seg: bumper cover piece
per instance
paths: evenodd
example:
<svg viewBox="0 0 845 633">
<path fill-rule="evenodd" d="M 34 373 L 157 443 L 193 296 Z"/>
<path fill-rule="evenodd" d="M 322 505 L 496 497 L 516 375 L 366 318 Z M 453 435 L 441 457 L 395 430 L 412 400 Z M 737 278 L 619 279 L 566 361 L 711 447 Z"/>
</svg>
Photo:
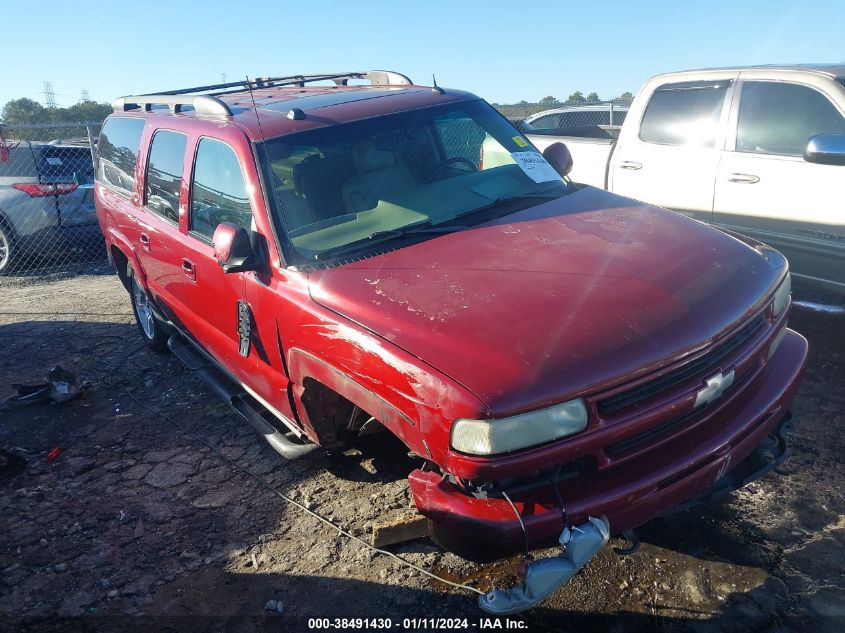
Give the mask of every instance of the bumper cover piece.
<svg viewBox="0 0 845 633">
<path fill-rule="evenodd" d="M 609 540 L 610 526 L 606 517 L 596 518 L 590 516 L 586 522 L 578 526 L 564 529 L 558 542 L 566 548 L 559 556 L 539 560 L 530 564 L 520 586 L 505 590 L 495 589 L 480 597 L 479 604 L 484 611 L 498 616 L 523 611 L 534 606 L 548 596 L 572 577 L 591 559 L 596 555 Z"/>
</svg>

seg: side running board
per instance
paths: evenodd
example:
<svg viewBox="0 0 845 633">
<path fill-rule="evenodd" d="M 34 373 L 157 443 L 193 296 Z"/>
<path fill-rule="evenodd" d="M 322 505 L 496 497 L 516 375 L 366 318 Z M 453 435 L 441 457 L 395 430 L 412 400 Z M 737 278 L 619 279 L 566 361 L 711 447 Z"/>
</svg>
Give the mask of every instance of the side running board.
<svg viewBox="0 0 845 633">
<path fill-rule="evenodd" d="M 322 448 L 317 444 L 299 442 L 292 433 L 284 433 L 275 427 L 266 417 L 273 417 L 260 404 L 193 347 L 190 342 L 186 342 L 177 335 L 169 337 L 168 347 L 173 354 L 211 388 L 213 392 L 230 405 L 277 453 L 290 460 L 305 458 L 320 452 Z"/>
</svg>

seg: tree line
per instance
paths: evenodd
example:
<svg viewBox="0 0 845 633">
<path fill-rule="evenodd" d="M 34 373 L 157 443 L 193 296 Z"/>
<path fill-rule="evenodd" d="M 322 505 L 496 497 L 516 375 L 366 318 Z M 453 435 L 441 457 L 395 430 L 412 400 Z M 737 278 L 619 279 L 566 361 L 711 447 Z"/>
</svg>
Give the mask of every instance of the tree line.
<svg viewBox="0 0 845 633">
<path fill-rule="evenodd" d="M 585 96 L 581 91 L 576 91 L 570 95 L 563 101 L 551 95 L 544 97 L 537 102 L 537 104 L 549 108 L 561 106 L 584 105 L 603 103 L 603 101 L 596 92 L 591 92 Z M 633 99 L 633 93 L 626 91 L 617 97 L 609 100 L 620 103 L 630 103 Z M 527 101 L 523 100 L 513 105 L 534 105 Z"/>
<path fill-rule="evenodd" d="M 6 125 L 25 125 L 74 122 L 101 121 L 113 111 L 112 105 L 93 101 L 84 101 L 68 107 L 46 107 L 34 100 L 27 98 L 20 98 L 9 101 L 5 104 L 0 112 L 0 122 Z"/>
</svg>

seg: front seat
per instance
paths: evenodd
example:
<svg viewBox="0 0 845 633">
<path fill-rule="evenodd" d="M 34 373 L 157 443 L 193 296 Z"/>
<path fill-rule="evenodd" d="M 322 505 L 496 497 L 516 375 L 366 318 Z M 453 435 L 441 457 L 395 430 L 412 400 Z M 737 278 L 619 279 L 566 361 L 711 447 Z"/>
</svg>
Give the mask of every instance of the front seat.
<svg viewBox="0 0 845 633">
<path fill-rule="evenodd" d="M 349 179 L 342 187 L 343 202 L 348 212 L 354 213 L 374 208 L 377 204 L 391 194 L 415 187 L 417 183 L 409 170 L 394 152 L 376 149 L 374 139 L 367 140 L 355 143 L 352 148 L 352 157 L 357 174 Z"/>
</svg>

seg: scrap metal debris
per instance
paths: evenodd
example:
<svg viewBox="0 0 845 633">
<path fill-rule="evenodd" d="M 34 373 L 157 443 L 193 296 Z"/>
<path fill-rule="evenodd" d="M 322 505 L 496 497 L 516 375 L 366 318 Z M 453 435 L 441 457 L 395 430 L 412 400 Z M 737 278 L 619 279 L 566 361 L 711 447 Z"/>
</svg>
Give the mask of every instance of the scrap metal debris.
<svg viewBox="0 0 845 633">
<path fill-rule="evenodd" d="M 0 404 L 8 406 L 21 405 L 43 402 L 52 402 L 60 404 L 76 398 L 87 387 L 87 383 L 81 383 L 75 373 L 57 366 L 47 372 L 44 383 L 28 385 L 16 384 L 11 385 L 18 393 L 3 400 Z"/>
<path fill-rule="evenodd" d="M 521 586 L 503 590 L 495 589 L 479 597 L 479 605 L 484 611 L 497 615 L 511 614 L 531 608 L 548 596 L 572 577 L 591 559 L 595 556 L 608 541 L 610 534 L 609 522 L 606 517 L 597 518 L 589 517 L 587 522 L 571 528 L 565 527 L 558 542 L 565 548 L 561 555 L 532 562 L 527 568 Z"/>
</svg>

